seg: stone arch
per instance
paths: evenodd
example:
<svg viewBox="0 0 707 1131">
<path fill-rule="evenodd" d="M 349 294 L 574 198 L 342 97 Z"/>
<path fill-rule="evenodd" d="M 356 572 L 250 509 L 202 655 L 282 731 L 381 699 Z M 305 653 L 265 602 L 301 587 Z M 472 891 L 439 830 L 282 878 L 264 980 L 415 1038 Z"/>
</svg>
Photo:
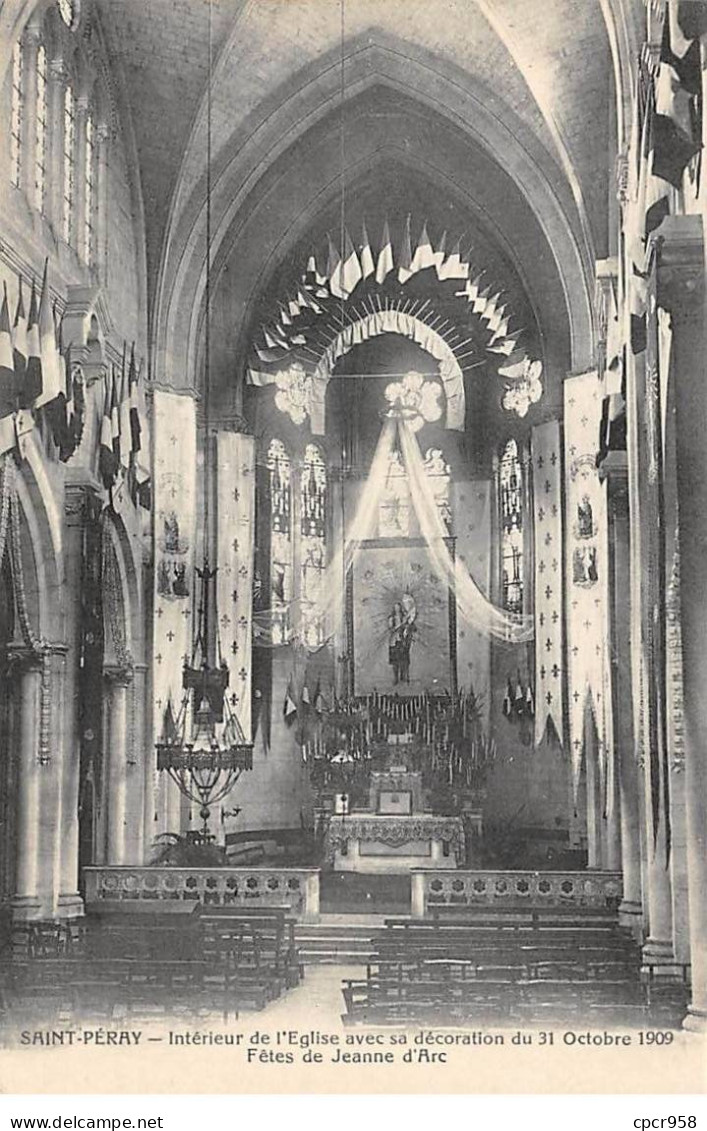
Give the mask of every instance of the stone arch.
<svg viewBox="0 0 707 1131">
<path fill-rule="evenodd" d="M 360 48 L 351 56 L 347 87 L 347 102 L 376 87 L 389 88 L 457 128 L 489 156 L 493 156 L 522 189 L 526 207 L 531 210 L 562 282 L 563 303 L 571 328 L 573 366 L 592 354 L 594 340 L 590 254 L 584 242 L 571 193 L 547 173 L 557 165 L 539 140 L 507 110 L 503 120 L 491 111 L 467 74 L 463 85 L 428 59 L 412 58 L 402 41 L 397 52 L 388 44 L 374 42 Z M 247 235 L 258 197 L 268 196 L 272 230 L 263 241 L 263 258 L 271 261 L 276 254 L 279 262 L 304 232 L 304 210 L 315 216 L 322 205 L 322 183 L 311 191 L 309 203 L 292 215 L 293 206 L 279 210 L 272 190 L 262 187 L 262 179 L 338 107 L 329 86 L 329 59 L 323 59 L 320 70 L 252 130 L 239 148 L 235 135 L 215 170 L 213 197 L 213 261 L 216 274 Z M 203 213 L 203 184 L 192 193 L 175 195 L 181 207 L 173 209 L 157 298 L 155 376 L 179 383 L 196 371 L 204 294 Z M 248 282 L 250 294 L 239 299 L 239 308 L 249 305 L 262 280 L 262 270 Z M 336 192 L 341 180 L 339 170 L 325 191 Z M 234 316 L 242 326 L 241 310 Z"/>
<path fill-rule="evenodd" d="M 23 586 L 32 630 L 37 639 L 54 643 L 62 641 L 64 636 L 63 581 L 62 555 L 63 543 L 63 517 L 51 487 L 35 433 L 31 433 L 25 440 L 25 459 L 15 473 L 15 497 L 19 512 L 21 529 Z"/>
</svg>

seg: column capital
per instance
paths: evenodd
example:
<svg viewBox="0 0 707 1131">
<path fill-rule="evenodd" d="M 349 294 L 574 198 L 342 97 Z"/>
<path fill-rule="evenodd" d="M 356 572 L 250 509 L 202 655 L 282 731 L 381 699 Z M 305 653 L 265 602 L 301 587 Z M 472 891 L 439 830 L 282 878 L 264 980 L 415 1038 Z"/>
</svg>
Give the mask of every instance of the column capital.
<svg viewBox="0 0 707 1131">
<path fill-rule="evenodd" d="M 134 676 L 134 665 L 127 661 L 123 664 L 104 665 L 104 678 L 109 685 L 126 688 L 132 683 Z"/>
<path fill-rule="evenodd" d="M 36 14 L 31 17 L 26 26 L 23 33 L 23 39 L 25 44 L 36 50 L 43 41 L 44 37 L 43 21 Z"/>
<path fill-rule="evenodd" d="M 65 482 L 64 495 L 64 513 L 68 519 L 89 517 L 96 506 L 101 506 L 101 489 L 97 481 L 76 481 Z"/>
<path fill-rule="evenodd" d="M 59 56 L 49 59 L 47 71 L 49 81 L 59 84 L 63 84 L 67 82 L 69 78 L 69 71 L 63 58 Z"/>
<path fill-rule="evenodd" d="M 649 240 L 649 262 L 654 261 L 657 269 L 657 295 L 659 305 L 670 312 L 675 322 L 687 322 L 703 318 L 705 262 L 702 218 L 698 215 L 668 216 Z"/>
</svg>

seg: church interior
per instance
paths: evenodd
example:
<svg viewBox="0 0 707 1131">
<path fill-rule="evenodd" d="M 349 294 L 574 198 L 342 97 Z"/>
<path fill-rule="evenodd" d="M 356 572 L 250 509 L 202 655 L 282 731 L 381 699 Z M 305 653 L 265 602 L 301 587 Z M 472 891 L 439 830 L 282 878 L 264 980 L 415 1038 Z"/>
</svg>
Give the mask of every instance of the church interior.
<svg viewBox="0 0 707 1131">
<path fill-rule="evenodd" d="M 189 0 L 6 0 L 0 7 L 2 186 L 0 361 L 0 1013 L 3 1034 L 96 1016 L 104 1025 L 297 1009 L 298 995 L 324 993 L 347 1024 L 523 1022 L 580 1016 L 590 1026 L 646 1024 L 703 1033 L 707 1024 L 707 734 L 704 558 L 707 539 L 703 102 L 707 70 L 707 10 L 701 0 Z"/>
</svg>

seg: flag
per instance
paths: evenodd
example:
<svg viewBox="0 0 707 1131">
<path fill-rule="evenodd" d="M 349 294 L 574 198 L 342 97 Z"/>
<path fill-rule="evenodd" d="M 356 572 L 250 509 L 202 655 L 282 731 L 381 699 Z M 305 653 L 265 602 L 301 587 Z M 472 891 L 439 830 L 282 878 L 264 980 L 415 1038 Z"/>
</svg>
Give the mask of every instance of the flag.
<svg viewBox="0 0 707 1131">
<path fill-rule="evenodd" d="M 334 244 L 329 234 L 327 234 L 328 248 L 327 275 L 331 294 L 339 298 L 345 298 L 346 296 L 342 288 L 342 262 L 340 253 Z"/>
<path fill-rule="evenodd" d="M 677 6 L 668 2 L 664 20 L 659 62 L 654 89 L 655 101 L 651 126 L 653 159 L 652 166 L 653 175 L 680 189 L 686 166 L 701 147 L 701 139 L 696 134 L 695 99 L 700 93 L 701 72 L 699 39 L 690 40 L 685 37 L 677 19 Z"/>
<path fill-rule="evenodd" d="M 115 469 L 115 475 L 120 465 L 120 405 L 118 387 L 118 380 L 115 368 L 114 366 L 112 370 L 111 391 L 110 412 L 111 434 L 111 446 L 114 457 Z"/>
<path fill-rule="evenodd" d="M 425 221 L 422 229 L 412 261 L 411 270 L 413 274 L 419 271 L 424 270 L 436 264 L 436 258 L 431 245 Z"/>
<path fill-rule="evenodd" d="M 20 393 L 19 403 L 21 408 L 29 408 L 33 406 L 36 399 L 42 392 L 42 367 L 36 293 L 35 285 L 33 280 L 31 292 L 29 313 L 27 322 L 26 353 L 27 361 Z"/>
<path fill-rule="evenodd" d="M 16 406 L 15 375 L 8 300 L 6 286 L 4 286 L 2 306 L 0 308 L 0 456 L 13 448 L 15 441 L 14 414 Z"/>
<path fill-rule="evenodd" d="M 398 261 L 398 279 L 401 284 L 405 284 L 413 273 L 411 265 L 412 261 L 411 235 L 410 226 L 410 215 L 408 214 L 405 225 L 402 244 Z"/>
<path fill-rule="evenodd" d="M 99 473 L 105 488 L 110 489 L 114 483 L 117 466 L 117 461 L 114 450 L 113 443 L 112 414 L 112 391 L 115 381 L 111 381 L 111 387 L 106 383 L 103 412 L 101 423 L 99 449 Z"/>
<path fill-rule="evenodd" d="M 468 264 L 462 264 L 461 257 L 461 241 L 458 239 L 449 255 L 438 270 L 438 277 L 441 281 L 453 279 L 463 279 L 468 277 Z"/>
<path fill-rule="evenodd" d="M 351 295 L 363 276 L 361 265 L 357 254 L 347 229 L 344 233 L 342 270 L 341 274 L 342 284 L 342 289 L 347 296 Z"/>
<path fill-rule="evenodd" d="M 54 362 L 57 374 L 58 392 L 55 398 L 48 404 L 46 410 L 52 433 L 52 437 L 56 446 L 60 449 L 60 460 L 67 447 L 67 408 L 70 397 L 66 365 L 66 361 L 61 348 L 61 336 L 56 302 L 53 307 L 52 320 L 54 335 Z"/>
<path fill-rule="evenodd" d="M 392 243 L 389 228 L 388 221 L 386 219 L 383 229 L 381 247 L 378 257 L 376 269 L 376 282 L 381 286 L 394 266 Z"/>
<path fill-rule="evenodd" d="M 434 265 L 439 279 L 443 277 L 439 274 L 442 269 L 446 255 L 446 229 L 442 234 L 442 235 L 438 244 L 433 254 Z"/>
<path fill-rule="evenodd" d="M 514 695 L 510 679 L 509 676 L 507 683 L 506 693 L 505 693 L 502 706 L 502 712 L 505 718 L 509 718 L 511 714 L 512 706 Z"/>
<path fill-rule="evenodd" d="M 283 708 L 283 715 L 286 725 L 291 725 L 297 717 L 297 708 L 295 695 L 292 676 L 290 675 L 287 686 Z"/>
<path fill-rule="evenodd" d="M 15 377 L 15 388 L 16 396 L 19 396 L 24 386 L 27 361 L 27 321 L 24 306 L 22 280 L 20 276 L 19 283 L 19 290 L 13 330 L 13 361 Z"/>
<path fill-rule="evenodd" d="M 131 442 L 131 451 L 136 454 L 141 451 L 141 435 L 142 431 L 141 410 L 139 399 L 138 379 L 135 360 L 135 346 L 133 341 L 131 348 L 131 353 L 128 374 L 129 427 Z"/>
<path fill-rule="evenodd" d="M 313 706 L 316 713 L 321 716 L 323 714 L 325 706 L 323 696 L 321 690 L 321 681 L 318 679 L 313 699 Z"/>
<path fill-rule="evenodd" d="M 120 384 L 119 415 L 119 442 L 120 462 L 122 467 L 127 470 L 130 465 L 130 458 L 132 450 L 132 429 L 130 413 L 130 392 L 126 367 L 126 346 L 124 342 L 122 360 Z"/>
<path fill-rule="evenodd" d="M 375 265 L 365 222 L 363 222 L 362 229 L 362 240 L 360 258 L 360 262 L 363 281 L 375 273 Z"/>
<path fill-rule="evenodd" d="M 51 404 L 63 393 L 63 383 L 59 363 L 56 340 L 56 328 L 50 304 L 47 271 L 48 261 L 45 261 L 43 281 L 37 321 L 39 340 L 42 389 L 36 400 L 36 409 Z M 55 414 L 49 413 L 50 418 Z"/>
</svg>

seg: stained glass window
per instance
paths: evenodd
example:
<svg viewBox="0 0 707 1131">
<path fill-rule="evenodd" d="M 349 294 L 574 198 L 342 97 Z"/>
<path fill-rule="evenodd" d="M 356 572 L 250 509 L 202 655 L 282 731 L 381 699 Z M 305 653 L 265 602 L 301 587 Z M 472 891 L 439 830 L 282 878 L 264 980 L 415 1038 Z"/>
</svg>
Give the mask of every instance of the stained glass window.
<svg viewBox="0 0 707 1131">
<path fill-rule="evenodd" d="M 39 45 L 37 52 L 36 71 L 36 110 L 35 133 L 35 160 L 34 164 L 35 178 L 35 205 L 40 212 L 44 212 L 46 185 L 47 118 L 47 65 L 46 52 L 43 45 Z"/>
<path fill-rule="evenodd" d="M 523 612 L 524 583 L 523 578 L 523 471 L 516 441 L 512 439 L 506 444 L 499 466 L 499 480 L 501 536 L 502 604 L 509 612 L 519 614 Z"/>
<path fill-rule="evenodd" d="M 453 525 L 450 495 L 451 474 L 449 465 L 440 449 L 430 448 L 425 452 L 424 463 L 425 471 L 441 518 L 448 533 L 451 534 Z"/>
<path fill-rule="evenodd" d="M 65 89 L 64 102 L 64 156 L 63 219 L 63 239 L 70 244 L 74 242 L 75 202 L 75 180 L 76 176 L 75 141 L 76 120 L 74 91 L 72 85 L 68 84 Z"/>
<path fill-rule="evenodd" d="M 289 606 L 293 596 L 293 572 L 292 511 L 292 478 L 290 457 L 283 443 L 279 439 L 273 438 L 268 449 L 268 462 L 270 493 L 270 519 L 271 523 L 270 574 L 272 625 L 272 642 L 276 645 L 287 643 L 289 638 Z"/>
<path fill-rule="evenodd" d="M 90 111 L 85 117 L 85 157 L 84 180 L 84 204 L 85 208 L 83 240 L 83 260 L 90 265 L 93 261 L 94 239 L 95 175 L 95 132 L 93 119 Z"/>
<path fill-rule="evenodd" d="M 399 450 L 395 449 L 391 452 L 386 480 L 379 506 L 379 537 L 408 537 L 410 533 L 411 504 L 409 483 Z"/>
<path fill-rule="evenodd" d="M 327 476 L 325 461 L 319 448 L 312 443 L 306 446 L 301 481 L 301 515 L 300 519 L 301 541 L 300 549 L 301 565 L 301 602 L 305 642 L 310 648 L 325 643 L 325 620 L 322 611 L 325 594 L 324 590 L 326 559 Z"/>
<path fill-rule="evenodd" d="M 75 19 L 75 0 L 57 0 L 58 7 L 63 21 L 67 27 L 72 27 Z"/>
<path fill-rule="evenodd" d="M 22 158 L 22 131 L 24 112 L 25 61 L 23 45 L 21 41 L 16 41 L 13 51 L 11 103 L 10 169 L 12 185 L 19 186 L 20 181 Z"/>
</svg>

